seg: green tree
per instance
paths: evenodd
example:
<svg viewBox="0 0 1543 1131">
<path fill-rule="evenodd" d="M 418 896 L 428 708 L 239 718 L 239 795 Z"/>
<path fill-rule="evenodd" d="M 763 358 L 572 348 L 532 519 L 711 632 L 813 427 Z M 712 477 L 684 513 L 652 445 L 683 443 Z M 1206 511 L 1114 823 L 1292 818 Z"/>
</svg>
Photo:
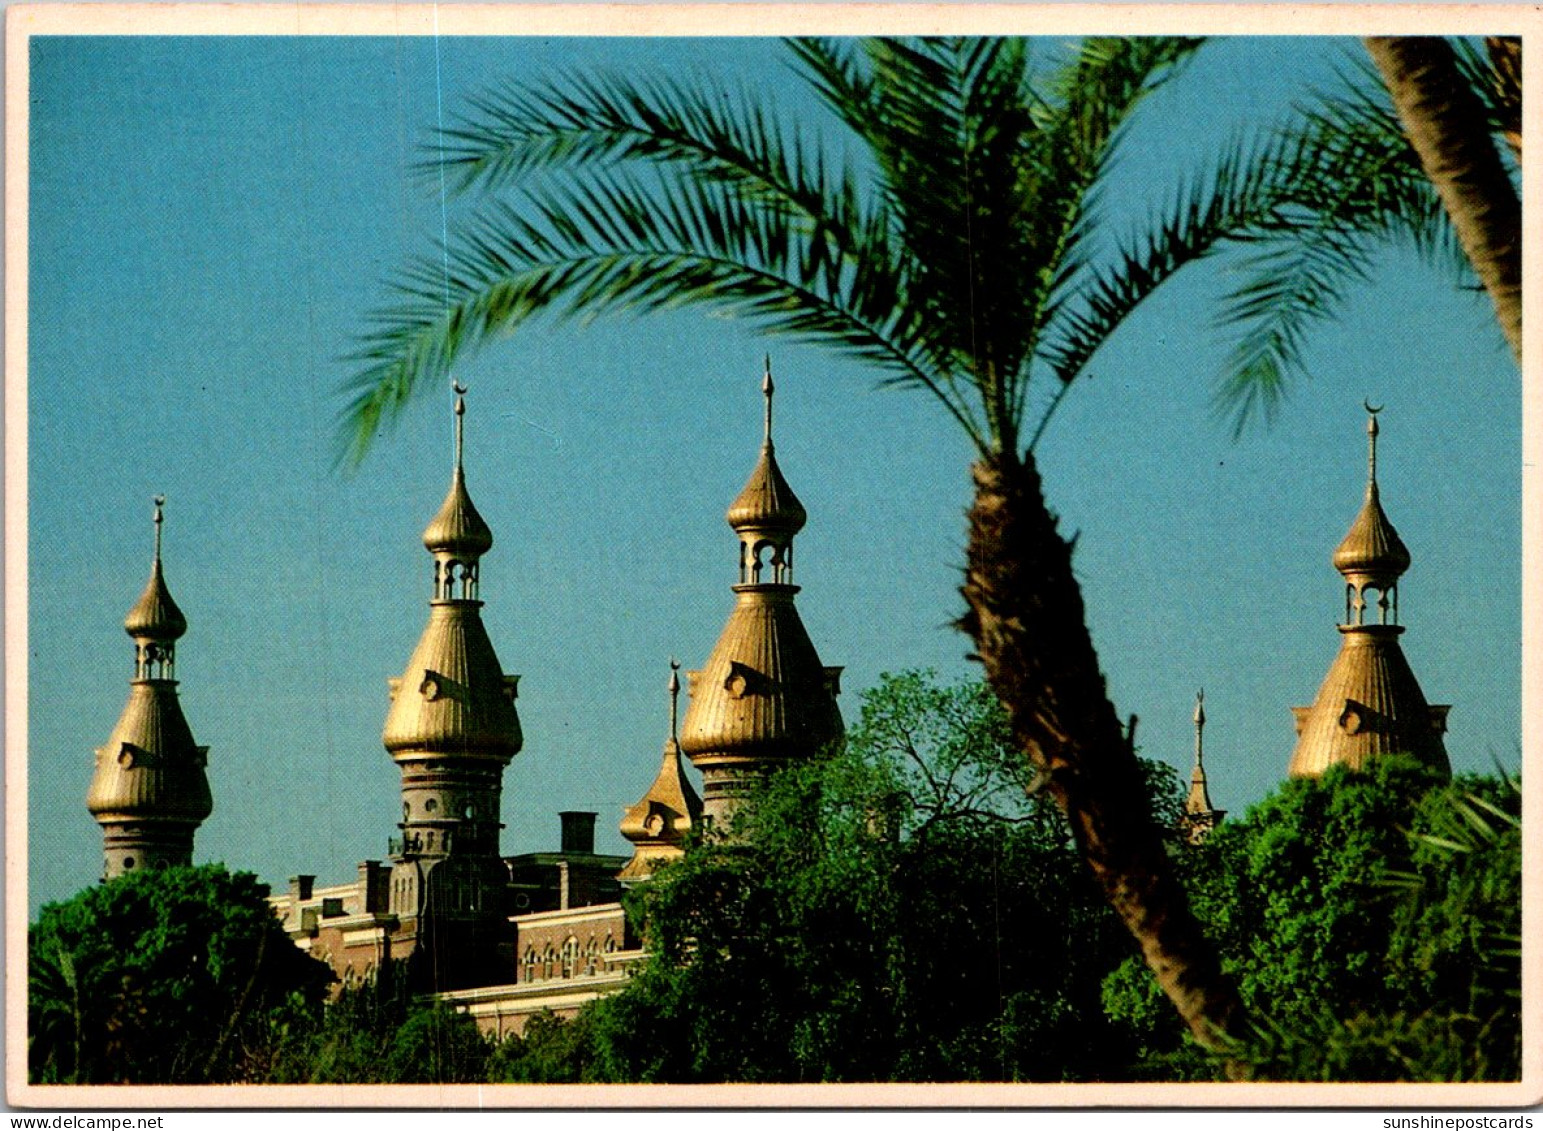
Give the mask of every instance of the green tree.
<svg viewBox="0 0 1543 1131">
<path fill-rule="evenodd" d="M 320 999 L 332 977 L 328 968 L 300 952 L 284 933 L 266 900 L 267 888 L 250 875 L 215 865 L 136 872 L 85 890 L 66 902 L 45 905 L 28 935 L 29 1071 L 35 1083 L 198 1083 L 248 1080 L 264 1072 L 275 1034 L 273 1015 Z"/>
<path fill-rule="evenodd" d="M 412 994 L 401 963 L 387 961 L 361 983 L 345 987 L 325 1008 L 297 1011 L 281 1018 L 283 1037 L 266 1082 L 281 1083 L 476 1083 L 485 1080 L 491 1047 L 471 1017 L 440 1003 Z"/>
<path fill-rule="evenodd" d="M 641 925 L 652 958 L 625 990 L 586 1011 L 583 1061 L 592 1078 L 679 1082 L 1078 1080 L 1123 1078 L 1130 1050 L 1099 1008 L 1101 980 L 1131 951 L 1130 940 L 1077 860 L 1067 824 L 1047 797 L 1027 795 L 1004 712 L 986 687 L 974 682 L 942 687 L 920 672 L 887 677 L 864 697 L 861 719 L 841 752 L 778 772 L 739 814 L 731 844 L 704 843 L 660 873 L 641 894 Z M 1170 806 L 1178 784 L 1171 774 L 1161 780 Z"/>
<path fill-rule="evenodd" d="M 522 1034 L 510 1034 L 493 1049 L 487 1064 L 488 1080 L 495 1083 L 565 1083 L 625 1081 L 625 1075 L 608 1071 L 610 1066 L 603 1063 L 604 1047 L 596 1037 L 592 1020 L 593 1010 L 583 1011 L 571 1020 L 560 1018 L 548 1011 L 529 1018 Z"/>
<path fill-rule="evenodd" d="M 1072 552 L 1042 494 L 1033 443 L 1098 348 L 1157 286 L 1230 236 L 1256 228 L 1280 207 L 1282 160 L 1238 146 L 1171 200 L 1142 235 L 1099 259 L 1092 240 L 1094 191 L 1143 99 L 1195 51 L 1196 39 L 1086 39 L 1063 54 L 1018 38 L 791 42 L 796 67 L 843 132 L 823 139 L 809 123 L 778 122 L 752 98 L 666 80 L 583 77 L 536 89 L 518 85 L 474 102 L 469 117 L 444 134 L 446 171 L 463 187 L 486 192 L 489 204 L 439 256 L 421 262 L 398 279 L 399 299 L 364 344 L 347 419 L 357 452 L 427 376 L 443 374 L 460 354 L 540 314 L 700 305 L 749 318 L 770 330 L 826 345 L 872 364 L 894 384 L 925 389 L 970 439 L 976 451 L 962 620 L 1041 787 L 1065 811 L 1082 855 L 1184 1019 L 1203 1040 L 1234 1027 L 1238 1004 L 1167 865 L 1130 739 L 1107 696 L 1072 566 Z"/>
<path fill-rule="evenodd" d="M 1520 868 L 1519 791 L 1503 779 L 1465 778 L 1447 784 L 1414 762 L 1389 757 L 1356 774 L 1338 766 L 1319 779 L 1294 779 L 1184 856 L 1195 907 L 1215 933 L 1227 969 L 1234 974 L 1260 1026 L 1247 1055 L 1273 1076 L 1302 1079 L 1515 1079 L 1520 1056 Z M 1215 1067 L 1184 1048 L 1181 1032 L 1161 1009 L 1151 979 L 1128 964 L 1105 982 L 1104 1005 L 1129 1030 L 1153 1073 L 1205 1076 Z"/>
</svg>

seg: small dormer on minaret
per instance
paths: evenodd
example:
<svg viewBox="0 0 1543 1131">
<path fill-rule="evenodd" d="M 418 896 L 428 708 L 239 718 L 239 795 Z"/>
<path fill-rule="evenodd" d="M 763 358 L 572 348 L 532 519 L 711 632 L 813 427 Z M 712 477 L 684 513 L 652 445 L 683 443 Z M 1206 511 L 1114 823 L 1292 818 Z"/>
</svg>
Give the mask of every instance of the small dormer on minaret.
<svg viewBox="0 0 1543 1131">
<path fill-rule="evenodd" d="M 1206 721 L 1203 688 L 1197 692 L 1194 716 L 1195 734 L 1195 754 L 1189 793 L 1186 801 L 1181 831 L 1189 843 L 1198 844 L 1205 840 L 1225 816 L 1225 812 L 1214 807 L 1209 796 L 1207 779 L 1204 767 L 1204 728 Z"/>
<path fill-rule="evenodd" d="M 764 431 L 759 461 L 725 516 L 740 542 L 736 604 L 714 650 L 702 670 L 689 673 L 690 702 L 681 731 L 680 747 L 703 774 L 704 817 L 721 822 L 747 792 L 752 778 L 789 761 L 816 756 L 845 732 L 836 702 L 840 669 L 823 667 L 793 603 L 799 588 L 792 581 L 794 537 L 807 521 L 807 514 L 778 467 L 771 431 L 773 387 L 769 358 L 763 379 Z"/>
<path fill-rule="evenodd" d="M 390 909 L 416 938 L 415 947 L 446 955 L 463 946 L 467 962 L 445 966 L 436 958 L 420 964 L 438 989 L 471 975 L 471 967 L 492 959 L 503 924 L 507 875 L 499 858 L 502 770 L 522 748 L 523 738 L 515 703 L 518 677 L 504 674 L 480 615 L 480 559 L 493 545 L 493 535 L 468 496 L 463 465 L 464 387 L 454 387 L 454 460 L 450 490 L 422 538 L 436 565 L 429 620 L 401 678 L 388 681 L 392 697 L 382 741 L 402 773 L 400 837 L 393 840 Z"/>
<path fill-rule="evenodd" d="M 96 768 L 87 798 L 88 809 L 104 830 L 105 880 L 139 869 L 190 865 L 196 828 L 212 813 L 212 798 L 205 771 L 208 748 L 197 745 L 180 706 L 175 677 L 175 643 L 187 631 L 187 622 L 165 584 L 161 557 L 164 496 L 156 496 L 154 513 L 155 545 L 151 574 L 145 589 L 125 618 L 124 629 L 135 642 L 135 668 L 127 703 L 107 743 L 96 751 Z"/>
<path fill-rule="evenodd" d="M 1345 763 L 1358 770 L 1376 755 L 1409 755 L 1443 774 L 1451 774 L 1443 739 L 1449 706 L 1429 705 L 1400 647 L 1398 581 L 1411 565 L 1411 555 L 1382 507 L 1377 476 L 1378 409 L 1367 403 L 1368 461 L 1367 485 L 1361 509 L 1332 557 L 1333 566 L 1345 579 L 1345 623 L 1338 626 L 1343 643 L 1311 707 L 1293 708 L 1298 738 L 1289 766 L 1292 776 L 1317 776 L 1334 764 Z"/>
<path fill-rule="evenodd" d="M 625 883 L 637 883 L 648 879 L 659 866 L 682 856 L 687 835 L 700 826 L 703 806 L 700 798 L 685 772 L 678 736 L 679 663 L 672 659 L 668 689 L 670 697 L 670 726 L 659 773 L 640 801 L 627 809 L 620 824 L 621 834 L 634 845 L 634 856 L 616 877 Z"/>
</svg>

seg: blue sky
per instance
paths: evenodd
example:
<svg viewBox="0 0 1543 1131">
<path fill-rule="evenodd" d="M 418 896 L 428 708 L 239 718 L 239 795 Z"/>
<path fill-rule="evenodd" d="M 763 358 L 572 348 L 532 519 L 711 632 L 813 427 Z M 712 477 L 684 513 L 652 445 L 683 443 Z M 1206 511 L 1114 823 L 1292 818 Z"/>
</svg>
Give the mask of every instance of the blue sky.
<svg viewBox="0 0 1543 1131">
<path fill-rule="evenodd" d="M 185 713 L 209 756 L 216 811 L 199 833 L 196 858 L 223 860 L 277 884 L 298 871 L 341 881 L 396 832 L 398 773 L 380 745 L 388 676 L 399 675 L 425 620 L 433 570 L 418 538 L 448 486 L 449 394 L 417 403 L 352 476 L 331 470 L 347 357 L 394 268 L 428 250 L 441 222 L 437 184 L 417 171 L 441 95 L 450 114 L 475 90 L 589 70 L 724 74 L 803 122 L 818 112 L 790 79 L 781 47 L 768 40 L 441 39 L 423 38 L 34 38 L 31 57 L 29 454 L 30 906 L 67 896 L 98 877 L 101 834 L 83 806 L 93 755 L 122 709 L 133 653 L 120 624 L 149 572 L 151 495 L 166 493 L 165 575 L 191 626 L 177 653 Z M 1337 647 L 1342 591 L 1328 558 L 1358 508 L 1365 474 L 1363 397 L 1386 404 L 1379 467 L 1385 505 L 1415 557 L 1400 591 L 1407 654 L 1430 700 L 1454 705 L 1447 747 L 1459 771 L 1516 763 L 1520 740 L 1520 381 L 1485 301 L 1396 247 L 1309 348 L 1313 381 L 1298 386 L 1274 427 L 1233 440 L 1208 407 L 1229 339 L 1211 320 L 1236 259 L 1190 267 L 1112 338 L 1058 416 L 1041 452 L 1049 501 L 1079 538 L 1076 564 L 1116 707 L 1140 715 L 1143 750 L 1188 769 L 1194 689 L 1206 686 L 1212 798 L 1239 811 L 1280 781 L 1292 746 L 1290 706 L 1309 703 Z M 603 850 L 624 850 L 614 823 L 652 779 L 667 721 L 667 660 L 704 661 L 731 605 L 737 546 L 721 515 L 753 465 L 760 433 L 759 360 L 769 348 L 778 377 L 778 459 L 812 516 L 798 543 L 800 610 L 825 663 L 846 665 L 846 717 L 882 671 L 931 666 L 950 679 L 972 673 L 954 618 L 969 491 L 966 443 L 925 395 L 884 389 L 857 364 L 695 313 L 533 326 L 466 363 L 468 486 L 498 540 L 483 564 L 484 615 L 505 669 L 520 673 L 525 749 L 505 774 L 505 852 L 555 847 L 559 809 L 597 809 Z M 1143 108 L 1103 202 L 1112 236 L 1136 228 L 1179 174 L 1244 126 L 1270 124 L 1358 55 L 1354 40 L 1217 40 Z"/>
</svg>

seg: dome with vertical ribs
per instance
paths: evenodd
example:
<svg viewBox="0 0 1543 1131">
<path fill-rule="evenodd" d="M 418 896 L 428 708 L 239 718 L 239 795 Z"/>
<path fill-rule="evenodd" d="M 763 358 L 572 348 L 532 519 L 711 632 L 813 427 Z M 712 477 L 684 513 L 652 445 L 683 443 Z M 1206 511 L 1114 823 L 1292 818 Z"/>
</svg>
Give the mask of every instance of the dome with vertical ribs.
<svg viewBox="0 0 1543 1131">
<path fill-rule="evenodd" d="M 212 812 L 212 798 L 205 771 L 208 747 L 197 746 L 172 685 L 166 681 L 146 681 L 133 684 L 124 711 L 106 744 L 96 751 L 96 768 L 87 796 L 87 808 L 98 819 L 114 816 L 201 822 Z"/>
<path fill-rule="evenodd" d="M 1381 506 L 1377 485 L 1373 481 L 1368 487 L 1364 503 L 1352 525 L 1333 555 L 1333 566 L 1346 577 L 1361 576 L 1390 580 L 1395 579 L 1407 571 L 1411 563 L 1410 553 Z"/>
<path fill-rule="evenodd" d="M 736 530 L 756 530 L 773 531 L 794 535 L 807 523 L 807 513 L 778 467 L 771 443 L 763 445 L 760 459 L 746 484 L 726 513 L 727 523 Z"/>
<path fill-rule="evenodd" d="M 464 558 L 474 558 L 487 552 L 493 545 L 492 531 L 476 509 L 466 489 L 462 471 L 457 468 L 448 494 L 440 509 L 423 533 L 423 542 L 430 553 L 455 555 Z"/>
<path fill-rule="evenodd" d="M 152 572 L 145 589 L 125 618 L 124 625 L 126 632 L 134 638 L 165 642 L 176 640 L 185 634 L 188 626 L 185 617 L 173 599 L 164 581 L 160 559 L 153 562 Z"/>
</svg>

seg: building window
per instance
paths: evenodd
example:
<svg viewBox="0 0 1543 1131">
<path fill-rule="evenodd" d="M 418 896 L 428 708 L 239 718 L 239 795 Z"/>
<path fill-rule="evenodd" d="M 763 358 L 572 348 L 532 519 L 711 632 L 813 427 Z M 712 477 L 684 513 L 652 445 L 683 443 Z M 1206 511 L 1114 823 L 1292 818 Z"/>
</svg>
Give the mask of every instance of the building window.
<svg viewBox="0 0 1543 1131">
<path fill-rule="evenodd" d="M 567 979 L 573 976 L 577 964 L 578 950 L 578 943 L 576 937 L 570 936 L 563 945 L 562 954 L 562 976 Z"/>
<path fill-rule="evenodd" d="M 523 980 L 528 983 L 534 981 L 537 961 L 537 957 L 534 947 L 528 947 L 525 953 L 524 962 L 524 975 Z"/>
<path fill-rule="evenodd" d="M 123 864 L 124 870 L 132 870 L 135 866 L 135 859 L 132 857 L 125 857 Z"/>
</svg>

